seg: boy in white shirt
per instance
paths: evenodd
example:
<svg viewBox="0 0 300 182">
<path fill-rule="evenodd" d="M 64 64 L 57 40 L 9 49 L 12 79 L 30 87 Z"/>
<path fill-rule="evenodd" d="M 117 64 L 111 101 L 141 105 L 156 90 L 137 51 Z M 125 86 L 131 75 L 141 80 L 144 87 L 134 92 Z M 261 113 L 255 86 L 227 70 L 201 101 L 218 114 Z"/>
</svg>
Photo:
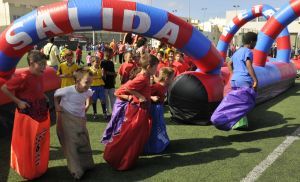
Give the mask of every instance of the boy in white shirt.
<svg viewBox="0 0 300 182">
<path fill-rule="evenodd" d="M 92 152 L 90 144 L 89 135 L 86 126 L 86 112 L 91 104 L 90 99 L 93 93 L 91 89 L 89 89 L 92 82 L 92 74 L 88 70 L 80 69 L 75 72 L 74 75 L 76 81 L 75 85 L 70 86 L 59 89 L 55 91 L 54 98 L 55 106 L 57 114 L 57 133 L 58 137 L 63 149 L 68 164 L 68 168 L 72 175 L 75 179 L 79 179 L 82 177 L 86 170 L 93 168 L 94 162 L 92 156 Z"/>
</svg>

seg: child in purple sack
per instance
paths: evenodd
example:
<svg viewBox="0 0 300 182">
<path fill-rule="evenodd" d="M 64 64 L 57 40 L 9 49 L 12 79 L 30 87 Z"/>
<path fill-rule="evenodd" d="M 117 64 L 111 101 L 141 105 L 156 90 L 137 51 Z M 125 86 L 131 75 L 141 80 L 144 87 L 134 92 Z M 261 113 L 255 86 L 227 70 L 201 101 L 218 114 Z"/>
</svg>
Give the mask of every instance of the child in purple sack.
<svg viewBox="0 0 300 182">
<path fill-rule="evenodd" d="M 228 61 L 228 66 L 229 70 L 232 75 L 231 80 L 231 86 L 232 88 L 251 87 L 255 90 L 257 89 L 258 81 L 252 65 L 253 57 L 252 49 L 255 47 L 257 40 L 257 34 L 252 32 L 249 32 L 245 34 L 243 38 L 243 42 L 244 46 L 240 48 L 234 53 L 232 57 L 232 61 Z"/>
<path fill-rule="evenodd" d="M 211 117 L 211 120 L 215 127 L 221 130 L 225 130 L 226 131 L 243 127 L 247 127 L 248 123 L 244 119 L 239 122 L 255 105 L 256 91 L 257 89 L 258 81 L 252 65 L 253 55 L 252 50 L 255 46 L 257 39 L 257 33 L 249 32 L 244 35 L 243 40 L 244 46 L 237 50 L 232 57 L 232 61 L 228 61 L 228 66 L 229 70 L 232 75 L 230 82 L 232 90 L 226 95 Z"/>
</svg>

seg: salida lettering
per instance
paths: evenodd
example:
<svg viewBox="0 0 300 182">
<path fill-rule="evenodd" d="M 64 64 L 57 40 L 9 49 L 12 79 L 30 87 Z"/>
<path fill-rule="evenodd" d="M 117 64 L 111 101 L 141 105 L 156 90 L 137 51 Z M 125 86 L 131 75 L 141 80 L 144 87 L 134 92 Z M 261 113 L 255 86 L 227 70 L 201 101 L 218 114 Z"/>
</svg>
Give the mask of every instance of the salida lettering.
<svg viewBox="0 0 300 182">
<path fill-rule="evenodd" d="M 125 9 L 123 13 L 123 23 L 122 28 L 124 32 L 134 32 L 139 34 L 143 34 L 149 31 L 152 23 L 150 16 L 145 12 L 129 10 Z M 14 45 L 13 48 L 15 50 L 19 50 L 25 48 L 33 42 L 32 38 L 28 32 L 16 31 L 14 30 L 21 29 L 26 25 L 21 21 L 15 23 L 11 26 L 10 26 L 5 35 L 7 43 Z M 64 33 L 55 22 L 51 17 L 50 12 L 44 10 L 38 12 L 36 19 L 36 31 L 39 38 L 41 40 L 47 37 L 47 32 L 55 35 Z M 153 37 L 158 39 L 162 39 L 166 40 L 169 44 L 175 44 L 178 37 L 179 31 L 179 25 L 173 22 L 167 21 L 166 23 Z M 68 8 L 68 12 L 70 24 L 74 30 L 92 30 L 92 26 L 81 26 L 79 21 L 78 14 L 78 9 L 75 7 L 71 8 Z M 102 20 L 103 28 L 107 30 L 114 30 L 113 23 L 112 23 L 114 18 L 113 14 L 114 8 L 102 8 Z M 133 25 L 134 18 L 139 18 L 139 23 L 135 28 Z"/>
</svg>

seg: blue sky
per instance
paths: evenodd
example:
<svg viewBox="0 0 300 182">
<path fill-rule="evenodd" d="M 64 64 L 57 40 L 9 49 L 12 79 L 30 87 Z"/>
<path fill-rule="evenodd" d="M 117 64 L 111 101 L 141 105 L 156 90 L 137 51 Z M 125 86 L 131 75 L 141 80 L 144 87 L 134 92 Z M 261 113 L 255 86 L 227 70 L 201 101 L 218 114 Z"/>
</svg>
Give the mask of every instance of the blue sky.
<svg viewBox="0 0 300 182">
<path fill-rule="evenodd" d="M 289 0 L 135 0 L 135 1 L 147 4 L 152 4 L 152 6 L 160 8 L 166 10 L 170 12 L 176 10 L 175 14 L 178 16 L 182 16 L 189 17 L 189 1 L 190 1 L 190 12 L 191 18 L 199 19 L 201 21 L 206 20 L 210 18 L 216 17 L 225 17 L 226 13 L 225 15 L 226 10 L 235 10 L 234 5 L 238 5 L 239 6 L 238 10 L 249 9 L 254 5 L 263 4 L 267 4 L 275 8 L 279 8 L 286 4 Z"/>
</svg>

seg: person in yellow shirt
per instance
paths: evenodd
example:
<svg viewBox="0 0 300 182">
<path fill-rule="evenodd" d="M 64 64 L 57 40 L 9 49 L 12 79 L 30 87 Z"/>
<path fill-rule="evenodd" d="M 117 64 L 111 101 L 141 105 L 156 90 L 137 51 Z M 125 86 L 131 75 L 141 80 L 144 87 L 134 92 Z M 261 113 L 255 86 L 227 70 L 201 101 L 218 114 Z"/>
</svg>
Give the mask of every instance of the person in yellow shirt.
<svg viewBox="0 0 300 182">
<path fill-rule="evenodd" d="M 96 56 L 91 56 L 91 58 L 90 58 L 92 66 L 90 67 L 90 71 L 93 75 L 93 81 L 91 85 L 91 88 L 93 92 L 92 98 L 93 114 L 93 119 L 97 119 L 97 100 L 99 99 L 101 103 L 104 119 L 108 119 L 107 115 L 107 111 L 105 97 L 105 93 L 104 86 L 105 84 L 102 78 L 102 70 L 100 66 L 100 58 Z"/>
<path fill-rule="evenodd" d="M 65 54 L 63 58 L 64 60 L 64 62 L 60 64 L 57 71 L 57 75 L 61 78 L 61 88 L 62 88 L 73 85 L 75 84 L 75 80 L 73 76 L 73 73 L 79 68 L 78 65 L 73 62 L 74 53 L 70 50 L 65 50 Z"/>
</svg>

